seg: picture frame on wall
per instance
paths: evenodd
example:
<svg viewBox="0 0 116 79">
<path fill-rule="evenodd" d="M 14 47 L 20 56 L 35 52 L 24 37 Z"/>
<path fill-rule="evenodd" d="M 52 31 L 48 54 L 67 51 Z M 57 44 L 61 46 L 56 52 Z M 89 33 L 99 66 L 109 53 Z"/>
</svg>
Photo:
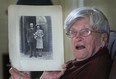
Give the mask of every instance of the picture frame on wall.
<svg viewBox="0 0 116 79">
<path fill-rule="evenodd" d="M 64 48 L 63 35 L 63 31 L 62 14 L 62 10 L 61 6 L 55 5 L 57 6 L 33 6 L 15 5 L 10 5 L 8 9 L 8 26 L 9 44 L 9 56 L 11 63 L 12 66 L 17 69 L 21 71 L 36 71 L 61 70 L 61 66 L 64 62 Z"/>
</svg>

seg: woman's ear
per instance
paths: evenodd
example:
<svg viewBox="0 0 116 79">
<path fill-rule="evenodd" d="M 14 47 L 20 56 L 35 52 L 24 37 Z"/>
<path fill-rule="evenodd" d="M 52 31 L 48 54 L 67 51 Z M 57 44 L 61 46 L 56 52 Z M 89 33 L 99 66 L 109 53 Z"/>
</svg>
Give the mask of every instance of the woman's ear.
<svg viewBox="0 0 116 79">
<path fill-rule="evenodd" d="M 103 33 L 101 37 L 101 38 L 102 47 L 106 46 L 105 45 L 108 41 L 108 34 L 107 33 Z"/>
</svg>

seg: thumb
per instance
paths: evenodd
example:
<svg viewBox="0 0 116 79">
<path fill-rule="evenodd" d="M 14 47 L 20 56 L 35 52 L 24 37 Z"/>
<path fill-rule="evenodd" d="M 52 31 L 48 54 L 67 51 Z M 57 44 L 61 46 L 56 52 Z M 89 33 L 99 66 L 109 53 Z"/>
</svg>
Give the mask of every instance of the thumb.
<svg viewBox="0 0 116 79">
<path fill-rule="evenodd" d="M 57 76 L 57 78 L 59 78 L 63 75 L 66 70 L 66 69 L 67 68 L 61 70 L 61 71 Z"/>
</svg>

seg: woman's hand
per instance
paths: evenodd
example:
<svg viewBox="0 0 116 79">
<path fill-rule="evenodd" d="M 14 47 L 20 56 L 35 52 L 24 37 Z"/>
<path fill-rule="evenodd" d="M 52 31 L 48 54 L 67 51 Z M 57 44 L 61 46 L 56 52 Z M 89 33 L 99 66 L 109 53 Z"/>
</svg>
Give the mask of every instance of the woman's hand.
<svg viewBox="0 0 116 79">
<path fill-rule="evenodd" d="M 14 68 L 10 68 L 9 73 L 10 71 L 11 77 L 13 79 L 30 79 L 30 77 L 28 73 L 26 72 L 19 71 Z"/>
<path fill-rule="evenodd" d="M 42 79 L 60 79 L 60 78 L 64 73 L 66 69 L 66 65 L 65 64 L 61 67 L 63 67 L 62 71 L 44 71 L 41 77 L 39 78 Z"/>
</svg>

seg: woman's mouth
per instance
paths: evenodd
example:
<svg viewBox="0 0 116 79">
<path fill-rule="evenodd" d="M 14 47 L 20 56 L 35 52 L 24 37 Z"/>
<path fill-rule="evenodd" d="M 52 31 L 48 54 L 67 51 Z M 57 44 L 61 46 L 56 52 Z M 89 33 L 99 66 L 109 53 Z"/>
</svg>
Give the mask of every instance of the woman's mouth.
<svg viewBox="0 0 116 79">
<path fill-rule="evenodd" d="M 77 45 L 74 47 L 78 50 L 84 49 L 86 47 L 83 45 Z"/>
</svg>

